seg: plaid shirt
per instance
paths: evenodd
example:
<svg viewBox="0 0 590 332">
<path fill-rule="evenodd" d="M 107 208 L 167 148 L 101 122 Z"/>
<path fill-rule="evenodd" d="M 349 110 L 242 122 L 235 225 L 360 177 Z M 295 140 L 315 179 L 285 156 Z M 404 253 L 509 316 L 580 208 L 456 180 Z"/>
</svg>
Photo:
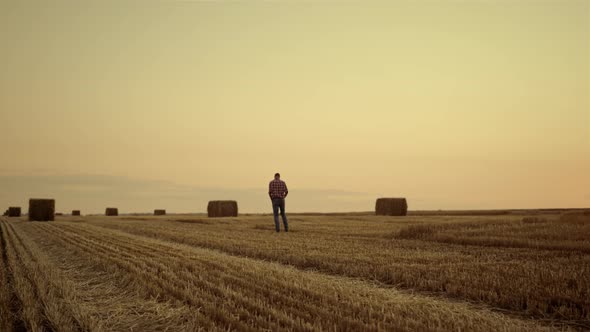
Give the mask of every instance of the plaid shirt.
<svg viewBox="0 0 590 332">
<path fill-rule="evenodd" d="M 271 198 L 271 199 L 280 198 L 284 198 L 288 195 L 288 190 L 285 182 L 279 179 L 280 180 L 274 179 L 276 180 L 271 181 L 269 185 L 269 194 Z"/>
</svg>

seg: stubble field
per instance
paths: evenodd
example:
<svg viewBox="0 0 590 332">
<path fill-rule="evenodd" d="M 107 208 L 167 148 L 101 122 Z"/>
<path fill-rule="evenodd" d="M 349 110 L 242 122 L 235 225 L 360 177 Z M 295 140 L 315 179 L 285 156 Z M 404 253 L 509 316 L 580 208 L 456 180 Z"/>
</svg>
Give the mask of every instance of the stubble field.
<svg viewBox="0 0 590 332">
<path fill-rule="evenodd" d="M 289 233 L 275 233 L 271 216 L 248 216 L 212 219 L 189 215 L 103 217 L 60 217 L 54 222 L 28 222 L 23 219 L 0 217 L 2 256 L 0 262 L 0 331 L 163 331 L 227 330 L 246 331 L 316 331 L 320 330 L 339 331 L 517 331 L 590 330 L 590 223 L 560 221 L 556 214 L 524 219 L 516 214 L 486 215 L 384 217 L 360 215 L 291 215 Z"/>
</svg>

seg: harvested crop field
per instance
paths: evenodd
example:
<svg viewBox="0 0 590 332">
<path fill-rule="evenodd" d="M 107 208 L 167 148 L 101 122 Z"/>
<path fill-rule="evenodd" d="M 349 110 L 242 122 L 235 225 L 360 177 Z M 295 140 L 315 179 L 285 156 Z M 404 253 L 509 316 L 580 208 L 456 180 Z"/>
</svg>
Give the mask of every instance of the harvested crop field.
<svg viewBox="0 0 590 332">
<path fill-rule="evenodd" d="M 376 331 L 515 331 L 590 330 L 590 223 L 562 221 L 558 215 L 539 215 L 523 221 L 523 215 L 457 216 L 440 215 L 399 217 L 356 215 L 291 215 L 289 233 L 275 233 L 271 216 L 226 217 L 213 220 L 202 216 L 117 217 L 92 216 L 60 217 L 49 223 L 28 222 L 23 218 L 0 217 L 2 256 L 0 263 L 0 330 L 108 331 L 283 330 L 300 331 L 335 330 Z"/>
</svg>

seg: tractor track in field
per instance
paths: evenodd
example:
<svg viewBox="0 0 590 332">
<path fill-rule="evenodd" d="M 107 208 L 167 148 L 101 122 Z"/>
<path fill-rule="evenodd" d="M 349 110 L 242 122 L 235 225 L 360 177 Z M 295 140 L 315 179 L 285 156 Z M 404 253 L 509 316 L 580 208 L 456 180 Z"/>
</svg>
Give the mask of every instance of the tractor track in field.
<svg viewBox="0 0 590 332">
<path fill-rule="evenodd" d="M 549 326 L 557 326 L 565 329 L 570 328 L 578 330 L 586 330 L 590 328 L 590 322 L 583 320 L 567 320 L 569 319 L 558 320 L 554 318 L 547 318 L 539 316 L 531 316 L 518 311 L 495 306 L 484 302 L 467 300 L 451 296 L 443 295 L 439 292 L 423 291 L 424 290 L 415 291 L 402 288 L 401 291 L 410 294 L 419 294 L 437 299 L 456 303 L 467 302 L 477 307 L 486 308 L 506 316 L 518 319 L 528 319 L 533 317 L 538 321 Z M 158 238 L 153 235 L 146 235 L 141 232 L 135 232 L 125 228 L 119 228 L 105 227 L 99 224 L 94 224 L 90 225 L 85 225 L 85 227 L 91 226 L 105 230 L 114 231 L 119 234 L 147 239 L 156 239 L 170 244 L 175 243 L 172 239 L 165 238 Z M 256 255 L 242 254 L 215 246 L 186 243 L 181 243 L 190 247 L 216 251 L 235 257 L 251 259 L 263 262 L 268 261 Z M 349 278 L 345 275 L 340 273 L 333 273 L 320 270 L 318 271 L 323 274 L 338 277 Z M 290 266 L 288 264 L 271 260 L 272 261 L 285 266 Z M 384 286 L 382 282 L 377 282 L 380 287 L 391 288 L 387 286 Z M 302 271 L 307 270 L 295 264 L 296 268 Z"/>
<path fill-rule="evenodd" d="M 23 330 L 68 331 L 94 330 L 99 331 L 139 329 L 146 331 L 165 330 L 176 331 L 195 330 L 220 331 L 224 330 L 255 331 L 263 330 L 286 331 L 349 330 L 378 331 L 390 330 L 411 331 L 423 330 L 548 331 L 557 327 L 496 312 L 489 308 L 381 287 L 366 280 L 322 273 L 246 256 L 235 255 L 219 250 L 160 239 L 84 223 L 31 223 L 1 221 L 0 226 L 3 254 L 1 263 L 12 266 L 11 278 L 19 277 L 14 292 L 17 297 L 24 297 L 20 306 Z"/>
<path fill-rule="evenodd" d="M 328 275 L 373 280 L 387 288 L 393 286 L 407 291 L 450 301 L 466 301 L 475 305 L 487 306 L 500 313 L 522 318 L 532 317 L 550 324 L 561 324 L 572 327 L 590 329 L 588 318 L 588 301 L 582 296 L 570 293 L 570 289 L 563 287 L 560 293 L 549 287 L 530 287 L 535 284 L 558 283 L 567 278 L 579 278 L 580 268 L 573 268 L 576 264 L 565 265 L 560 273 L 564 276 L 548 281 L 541 276 L 552 267 L 540 259 L 542 268 L 522 258 L 537 259 L 520 248 L 511 248 L 510 252 L 505 252 L 503 247 L 492 249 L 480 249 L 477 253 L 464 252 L 463 246 L 453 252 L 452 262 L 439 260 L 445 252 L 426 252 L 436 258 L 431 260 L 435 263 L 441 262 L 441 266 L 422 264 L 427 258 L 413 255 L 416 246 L 409 249 L 405 255 L 382 255 L 379 259 L 392 258 L 394 263 L 382 269 L 362 255 L 358 255 L 363 268 L 356 268 L 355 261 L 348 259 L 356 253 L 348 252 L 340 259 L 338 251 L 325 247 L 324 260 L 315 253 L 308 260 L 305 248 L 299 250 L 277 249 L 286 251 L 284 255 L 273 252 L 275 248 L 264 238 L 256 238 L 251 241 L 245 241 L 239 236 L 221 238 L 235 233 L 211 232 L 206 226 L 190 235 L 191 228 L 167 224 L 141 223 L 110 223 L 102 222 L 93 222 L 88 225 L 117 231 L 132 235 L 160 240 L 171 243 L 182 243 L 195 248 L 205 248 L 225 253 L 233 256 L 273 262 L 296 267 L 302 271 L 309 270 L 319 271 Z M 576 263 L 585 264 L 580 255 L 575 254 Z M 532 268 L 535 280 L 531 282 L 528 277 Z M 546 257 L 548 251 L 552 254 L 557 251 L 540 249 Z M 444 266 L 453 264 L 460 268 L 454 270 Z M 511 259 L 520 260 L 519 264 L 511 264 Z M 260 240 L 262 245 L 252 244 L 254 240 Z M 356 244 L 361 251 L 367 246 Z M 556 313 L 564 308 L 570 312 Z M 575 277 L 563 271 L 577 273 Z M 523 311 L 523 306 L 533 308 Z M 475 277 L 480 273 L 487 277 Z M 561 302 L 548 300 L 558 298 Z M 445 248 L 451 245 L 441 243 Z M 435 274 L 434 269 L 443 273 Z M 513 255 L 523 256 L 515 259 Z M 375 271 L 374 275 L 366 271 Z M 487 250 L 494 250 L 492 255 Z M 303 243 L 292 241 L 297 245 Z M 394 258 L 402 258 L 399 262 Z"/>
<path fill-rule="evenodd" d="M 118 288 L 113 288 L 118 283 L 115 276 L 105 273 L 97 273 L 88 262 L 67 251 L 59 250 L 48 235 L 29 231 L 42 229 L 42 224 L 24 224 L 2 223 L 3 246 L 10 251 L 7 256 L 8 262 L 17 268 L 22 280 L 16 293 L 21 294 L 28 300 L 21 302 L 23 327 L 22 331 L 102 331 L 125 330 L 150 331 L 168 330 L 177 331 L 198 331 L 202 330 L 193 320 L 194 313 L 173 308 L 165 303 L 159 303 L 149 299 L 142 301 L 123 284 Z M 17 329 L 0 329 L 3 332 Z M 167 323 L 166 317 L 174 320 Z M 90 273 L 81 276 L 82 271 Z"/>
<path fill-rule="evenodd" d="M 44 311 L 41 303 L 38 303 L 40 317 L 40 324 L 43 331 L 53 332 L 54 330 L 46 315 Z M 30 290 L 34 298 L 40 299 L 38 286 L 33 278 L 30 273 L 25 273 L 23 277 L 31 286 Z M 15 264 L 21 265 L 19 267 L 25 271 L 30 272 L 25 266 L 24 262 L 27 258 L 23 257 L 22 253 L 18 251 L 15 246 L 15 256 L 16 254 Z M 8 225 L 14 238 L 11 240 L 14 247 L 16 243 L 15 240 L 22 245 L 18 237 L 12 228 L 12 227 L 9 223 Z M 28 258 L 32 261 L 35 262 L 35 259 L 31 256 L 27 249 L 24 250 L 29 254 Z M 24 245 L 23 248 L 27 248 Z M 22 303 L 21 306 L 25 306 Z"/>
<path fill-rule="evenodd" d="M 203 320 L 208 320 L 209 328 L 248 330 L 266 328 L 273 330 L 292 329 L 301 330 L 325 329 L 329 326 L 315 325 L 318 316 L 341 321 L 341 325 L 366 330 L 376 329 L 395 330 L 395 324 L 386 318 L 387 312 L 370 311 L 371 303 L 356 303 L 345 297 L 335 296 L 325 296 L 323 290 L 311 290 L 304 287 L 297 287 L 285 282 L 280 276 L 265 272 L 263 281 L 261 273 L 248 267 L 269 264 L 261 260 L 231 255 L 219 251 L 160 240 L 96 226 L 60 223 L 62 224 L 37 224 L 32 230 L 40 235 L 47 236 L 66 250 L 88 258 L 90 264 L 113 266 L 125 270 L 128 276 L 149 286 L 148 296 L 154 296 L 194 308 L 204 315 Z M 371 325 L 371 320 L 380 321 L 382 325 Z M 310 273 L 295 269 L 304 276 Z M 225 301 L 222 305 L 211 306 L 211 303 L 219 303 Z M 283 311 L 276 311 L 274 307 L 282 307 Z M 368 310 L 367 316 L 358 315 Z"/>
<path fill-rule="evenodd" d="M 229 266 L 217 263 L 212 260 L 175 250 L 170 246 L 144 243 L 136 238 L 131 238 L 126 235 L 119 235 L 101 236 L 83 229 L 74 229 L 63 226 L 61 230 L 51 229 L 47 226 L 46 231 L 67 242 L 67 246 L 73 246 L 98 255 L 128 269 L 132 266 L 145 272 L 165 290 L 181 301 L 187 301 L 192 305 L 207 309 L 207 303 L 192 303 L 194 300 L 173 292 L 174 287 L 183 288 L 197 285 L 202 294 L 210 294 L 203 298 L 211 302 L 218 302 L 220 298 L 225 298 L 231 301 L 232 306 L 243 308 L 245 314 L 250 314 L 254 317 L 271 315 L 279 318 L 275 325 L 269 328 L 283 328 L 296 325 L 294 321 L 267 305 L 259 304 L 251 300 L 262 296 L 277 306 L 289 308 L 289 312 L 305 319 L 311 319 L 310 312 L 332 316 L 337 313 L 328 306 L 315 304 L 313 300 L 320 295 L 309 292 L 306 293 L 299 289 L 282 284 L 279 279 L 268 278 L 264 286 L 251 281 L 258 277 L 240 270 L 237 266 L 233 269 Z M 284 294 L 284 290 L 309 298 L 308 302 L 304 303 Z M 171 265 L 175 265 L 175 274 L 165 274 L 160 280 L 157 276 L 170 269 Z M 208 280 L 194 277 L 203 271 L 207 272 Z M 345 314 L 352 315 L 354 308 L 347 308 Z M 103 235 L 114 233 L 105 229 Z M 235 326 L 246 330 L 247 326 Z M 218 285 L 219 281 L 224 281 L 223 286 Z M 349 319 L 343 318 L 344 323 Z M 347 323 L 353 324 L 351 320 Z"/>
<path fill-rule="evenodd" d="M 73 313 L 70 304 L 65 301 L 62 294 L 53 294 L 59 297 L 51 298 L 46 297 L 49 295 L 47 287 L 50 286 L 53 280 L 43 280 L 47 283 L 42 284 L 37 276 L 42 274 L 41 268 L 42 264 L 39 257 L 37 257 L 33 251 L 32 247 L 25 243 L 22 236 L 15 230 L 13 224 L 8 224 L 8 227 L 13 235 L 15 243 L 22 250 L 15 250 L 19 257 L 19 261 L 24 263 L 25 261 L 31 263 L 30 265 L 23 264 L 23 268 L 29 272 L 27 278 L 33 287 L 34 296 L 41 300 L 43 312 L 42 315 L 42 326 L 44 331 L 54 331 L 57 327 L 52 322 L 51 315 L 47 311 L 51 301 L 59 301 L 62 306 L 64 316 L 71 318 L 68 330 L 79 331 L 83 330 L 83 329 Z M 44 296 L 39 295 L 41 292 L 40 287 L 45 287 L 44 292 Z"/>
<path fill-rule="evenodd" d="M 44 258 L 60 271 L 60 278 L 67 279 L 70 292 L 75 294 L 75 298 L 70 300 L 74 305 L 83 306 L 83 313 L 78 315 L 83 323 L 83 330 L 114 331 L 127 330 L 131 327 L 137 331 L 159 331 L 163 330 L 176 331 L 201 331 L 205 325 L 196 321 L 194 317 L 199 316 L 198 312 L 191 311 L 186 308 L 175 308 L 165 301 L 156 299 L 150 296 L 140 296 L 142 283 L 134 283 L 129 280 L 124 273 L 109 261 L 95 259 L 101 255 L 79 252 L 76 247 L 68 246 L 48 230 L 54 228 L 46 224 L 33 225 L 26 231 L 27 235 L 43 253 Z"/>
<path fill-rule="evenodd" d="M 124 269 L 132 278 L 144 281 L 151 284 L 152 292 L 146 295 L 160 297 L 164 296 L 166 300 L 173 300 L 184 305 L 188 305 L 208 314 L 207 316 L 215 317 L 217 309 L 210 304 L 217 301 L 223 296 L 224 292 L 222 288 L 207 280 L 195 279 L 199 271 L 195 270 L 191 271 L 186 270 L 175 273 L 171 273 L 170 263 L 166 257 L 157 257 L 147 251 L 138 252 L 138 243 L 126 244 L 125 238 L 119 238 L 115 241 L 103 241 L 104 237 L 89 236 L 89 234 L 82 234 L 71 231 L 47 228 L 43 230 L 55 237 L 67 250 L 74 250 L 85 256 L 94 255 L 97 260 L 114 264 L 119 268 Z M 237 328 L 248 329 L 248 327 L 227 318 L 217 317 L 229 325 Z M 178 290 L 188 288 L 188 286 L 199 292 L 199 296 L 185 296 Z M 215 324 L 211 321 L 207 321 L 205 325 L 209 328 L 214 328 Z M 155 248 L 143 248 L 151 251 Z"/>
<path fill-rule="evenodd" d="M 9 262 L 7 254 L 7 242 L 6 240 L 8 235 L 4 229 L 8 223 L 4 220 L 0 218 L 0 243 L 2 251 L 2 267 L 4 274 L 4 278 L 3 282 L 6 282 L 6 286 L 3 291 L 9 291 L 8 301 L 9 299 L 9 314 L 12 319 L 12 331 L 17 332 L 26 332 L 27 330 L 26 326 L 21 314 L 23 306 L 22 302 L 14 290 L 14 276 L 12 271 L 9 266 Z"/>
</svg>

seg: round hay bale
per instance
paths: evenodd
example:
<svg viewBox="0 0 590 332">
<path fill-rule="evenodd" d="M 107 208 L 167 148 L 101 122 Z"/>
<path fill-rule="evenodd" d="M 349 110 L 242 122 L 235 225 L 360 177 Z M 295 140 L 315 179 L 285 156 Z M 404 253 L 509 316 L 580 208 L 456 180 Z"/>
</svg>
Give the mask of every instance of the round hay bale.
<svg viewBox="0 0 590 332">
<path fill-rule="evenodd" d="M 29 221 L 53 221 L 55 214 L 55 199 L 29 199 L 29 211 L 28 213 L 29 217 Z"/>
<path fill-rule="evenodd" d="M 238 217 L 238 206 L 237 201 L 209 201 L 207 209 L 208 217 L 212 218 L 213 217 Z"/>
<path fill-rule="evenodd" d="M 408 208 L 407 202 L 405 198 L 380 198 L 376 200 L 376 205 L 375 209 L 376 215 L 397 216 L 406 216 Z"/>
<path fill-rule="evenodd" d="M 106 216 L 118 216 L 118 208 L 106 208 L 105 213 Z"/>
<path fill-rule="evenodd" d="M 154 216 L 159 216 L 166 215 L 166 210 L 162 209 L 158 209 L 154 210 Z"/>
<path fill-rule="evenodd" d="M 81 215 L 81 211 L 79 210 L 73 210 L 71 214 L 73 216 L 79 216 Z"/>
<path fill-rule="evenodd" d="M 590 210 L 576 210 L 572 211 L 568 211 L 561 214 L 560 219 L 561 222 L 572 223 L 590 223 Z"/>
<path fill-rule="evenodd" d="M 8 211 L 8 217 L 20 217 L 21 215 L 21 207 L 9 207 Z"/>
</svg>

